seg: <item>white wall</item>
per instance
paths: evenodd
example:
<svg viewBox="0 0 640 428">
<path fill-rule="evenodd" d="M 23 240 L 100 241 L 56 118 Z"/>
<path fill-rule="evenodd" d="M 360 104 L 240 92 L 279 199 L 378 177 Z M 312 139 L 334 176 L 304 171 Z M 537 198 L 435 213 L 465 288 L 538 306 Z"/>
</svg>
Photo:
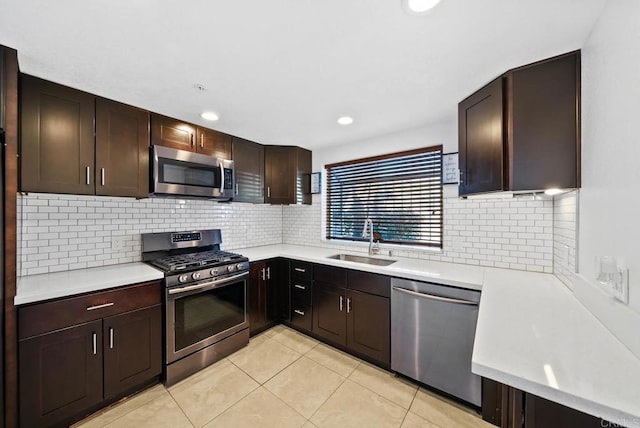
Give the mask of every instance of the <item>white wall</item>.
<svg viewBox="0 0 640 428">
<path fill-rule="evenodd" d="M 608 4 L 582 49 L 582 185 L 579 204 L 579 271 L 581 278 L 574 292 L 618 337 L 640 356 L 640 335 L 638 331 L 640 307 L 640 257 L 638 249 L 640 242 L 640 201 L 637 194 L 640 181 L 640 72 L 640 2 L 636 0 L 611 0 Z M 613 256 L 627 264 L 630 269 L 630 300 L 627 308 L 602 294 L 596 282 L 595 257 L 603 255 Z"/>
</svg>

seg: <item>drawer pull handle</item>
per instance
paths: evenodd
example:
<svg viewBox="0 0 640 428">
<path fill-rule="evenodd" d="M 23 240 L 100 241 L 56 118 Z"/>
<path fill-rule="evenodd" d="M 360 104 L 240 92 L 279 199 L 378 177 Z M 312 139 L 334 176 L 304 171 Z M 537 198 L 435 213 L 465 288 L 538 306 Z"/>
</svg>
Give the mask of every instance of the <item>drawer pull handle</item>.
<svg viewBox="0 0 640 428">
<path fill-rule="evenodd" d="M 302 285 L 296 284 L 293 286 L 298 289 L 305 290 L 306 288 L 307 287 Z"/>
<path fill-rule="evenodd" d="M 299 268 L 297 266 L 294 270 L 298 272 L 300 272 L 305 273 L 306 271 L 307 270 L 303 268 Z"/>
<path fill-rule="evenodd" d="M 97 335 L 94 331 L 94 333 L 92 333 L 92 345 L 93 355 L 97 355 Z"/>
<path fill-rule="evenodd" d="M 95 309 L 100 309 L 112 306 L 115 304 L 113 302 L 109 302 L 109 303 L 102 304 L 88 307 L 85 309 L 88 311 L 97 310 Z"/>
<path fill-rule="evenodd" d="M 297 309 L 295 309 L 294 312 L 299 315 L 304 316 L 305 314 L 305 312 Z"/>
</svg>

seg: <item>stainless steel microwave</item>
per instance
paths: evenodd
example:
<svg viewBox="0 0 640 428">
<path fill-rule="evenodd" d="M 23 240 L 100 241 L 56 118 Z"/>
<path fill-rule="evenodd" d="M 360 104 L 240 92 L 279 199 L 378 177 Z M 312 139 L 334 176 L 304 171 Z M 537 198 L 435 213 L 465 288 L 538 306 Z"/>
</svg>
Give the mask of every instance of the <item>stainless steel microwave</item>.
<svg viewBox="0 0 640 428">
<path fill-rule="evenodd" d="M 210 198 L 228 200 L 232 198 L 235 178 L 233 161 L 176 149 L 160 146 L 151 146 L 151 193 L 156 196 L 163 196 L 161 195 Z"/>
</svg>

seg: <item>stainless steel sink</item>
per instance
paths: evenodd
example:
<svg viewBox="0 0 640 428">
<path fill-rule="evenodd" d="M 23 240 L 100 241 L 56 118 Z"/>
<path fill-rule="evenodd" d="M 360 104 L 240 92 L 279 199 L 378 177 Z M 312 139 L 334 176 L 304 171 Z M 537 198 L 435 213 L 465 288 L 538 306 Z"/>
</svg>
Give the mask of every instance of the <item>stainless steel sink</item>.
<svg viewBox="0 0 640 428">
<path fill-rule="evenodd" d="M 370 264 L 372 265 L 387 266 L 391 264 L 396 262 L 396 260 L 369 257 L 363 256 L 359 256 L 347 254 L 335 254 L 337 255 L 328 256 L 327 258 L 339 260 Z"/>
</svg>

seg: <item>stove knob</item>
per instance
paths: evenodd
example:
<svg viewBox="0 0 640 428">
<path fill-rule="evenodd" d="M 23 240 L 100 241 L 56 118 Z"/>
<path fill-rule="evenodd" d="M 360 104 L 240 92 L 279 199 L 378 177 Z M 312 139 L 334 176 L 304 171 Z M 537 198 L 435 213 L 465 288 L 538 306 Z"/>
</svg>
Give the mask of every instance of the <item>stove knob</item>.
<svg viewBox="0 0 640 428">
<path fill-rule="evenodd" d="M 213 269 L 212 268 L 210 272 L 211 276 L 217 276 L 218 274 L 218 269 L 216 268 Z"/>
<path fill-rule="evenodd" d="M 184 274 L 178 277 L 178 281 L 181 283 L 185 283 L 188 279 L 188 275 Z"/>
<path fill-rule="evenodd" d="M 227 268 L 228 271 L 230 272 L 234 270 L 235 266 L 233 265 L 228 265 Z"/>
<path fill-rule="evenodd" d="M 191 275 L 193 280 L 198 280 L 200 278 L 201 274 L 199 272 L 195 272 Z"/>
<path fill-rule="evenodd" d="M 242 263 L 238 263 L 236 266 L 236 270 L 240 270 L 244 269 L 244 264 Z"/>
</svg>

